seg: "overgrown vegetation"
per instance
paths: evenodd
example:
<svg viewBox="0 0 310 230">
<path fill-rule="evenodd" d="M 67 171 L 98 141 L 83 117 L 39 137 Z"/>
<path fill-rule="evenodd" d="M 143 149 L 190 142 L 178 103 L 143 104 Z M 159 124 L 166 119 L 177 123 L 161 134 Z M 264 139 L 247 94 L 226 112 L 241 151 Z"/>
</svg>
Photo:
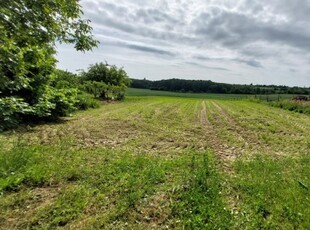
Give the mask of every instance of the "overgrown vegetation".
<svg viewBox="0 0 310 230">
<path fill-rule="evenodd" d="M 56 60 L 54 56 L 56 52 L 55 41 L 70 43 L 74 44 L 77 50 L 86 51 L 97 45 L 97 41 L 93 39 L 91 33 L 92 29 L 89 25 L 89 21 L 80 19 L 82 12 L 77 0 L 66 1 L 56 0 L 40 1 L 18 0 L 13 2 L 1 1 L 0 8 L 0 122 L 0 129 L 13 127 L 21 121 L 25 119 L 52 118 L 65 115 L 70 111 L 74 109 L 75 100 L 77 93 L 76 89 L 72 88 L 55 88 L 50 84 L 55 75 L 55 66 Z"/>
<path fill-rule="evenodd" d="M 89 51 L 99 43 L 91 35 L 92 28 L 88 25 L 90 21 L 81 19 L 82 12 L 78 0 L 62 1 L 40 1 L 18 0 L 12 2 L 4 1 L 0 2 L 0 130 L 14 128 L 22 122 L 45 120 L 55 120 L 62 116 L 67 116 L 77 109 L 84 109 L 98 107 L 99 103 L 84 93 L 89 93 L 97 97 L 99 92 L 99 97 L 105 100 L 110 99 L 123 100 L 125 90 L 130 82 L 125 71 L 114 66 L 107 66 L 101 63 L 93 65 L 81 76 L 56 69 L 56 61 L 55 56 L 56 52 L 55 41 L 75 44 L 76 49 L 80 51 Z"/>
<path fill-rule="evenodd" d="M 95 97 L 104 99 L 109 100 L 113 99 L 120 100 L 124 99 L 125 95 L 125 91 L 131 82 L 129 78 L 123 68 L 118 68 L 115 66 L 110 66 L 106 64 L 102 63 L 97 63 L 97 64 L 90 66 L 87 72 L 83 72 L 81 75 L 82 80 L 84 89 L 89 93 L 93 94 Z"/>
<path fill-rule="evenodd" d="M 25 102 L 24 98 L 8 97 L 4 97 L 0 98 L 0 130 L 3 130 L 13 128 L 23 122 L 27 122 L 35 120 L 55 120 L 60 117 L 67 116 L 79 109 L 84 110 L 91 108 L 98 108 L 100 105 L 100 100 L 122 100 L 125 96 L 125 92 L 130 81 L 126 73 L 123 69 L 119 69 L 115 66 L 109 67 L 102 63 L 89 67 L 89 70 L 80 74 L 74 74 L 67 71 L 55 70 L 49 82 L 45 87 L 45 92 L 35 106 L 31 106 Z M 97 68 L 99 65 L 101 67 L 94 73 L 92 68 Z M 111 79 L 117 79 L 112 82 Z"/>
<path fill-rule="evenodd" d="M 297 112 L 299 113 L 310 114 L 310 101 L 306 101 L 290 100 L 278 100 L 280 101 L 275 101 L 269 102 L 270 105 L 276 107 L 284 109 L 291 111 Z"/>
</svg>

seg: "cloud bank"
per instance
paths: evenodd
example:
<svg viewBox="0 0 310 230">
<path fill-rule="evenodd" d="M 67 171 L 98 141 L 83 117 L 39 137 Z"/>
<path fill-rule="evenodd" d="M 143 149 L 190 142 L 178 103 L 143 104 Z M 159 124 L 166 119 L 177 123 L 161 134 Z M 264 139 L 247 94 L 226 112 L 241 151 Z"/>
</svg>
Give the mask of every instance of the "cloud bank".
<svg viewBox="0 0 310 230">
<path fill-rule="evenodd" d="M 90 63 L 106 60 L 111 63 L 123 66 L 132 77 L 139 78 L 160 79 L 173 77 L 191 79 L 209 79 L 217 82 L 267 84 L 282 84 L 287 85 L 310 86 L 310 25 L 310 0 L 304 0 L 258 0 L 152 0 L 121 0 L 117 1 L 107 0 L 83 0 L 81 3 L 84 13 L 83 17 L 91 19 L 95 37 L 102 43 L 99 48 L 88 54 L 78 54 L 69 46 L 60 46 L 58 50 L 59 67 L 71 70 L 86 68 Z"/>
</svg>

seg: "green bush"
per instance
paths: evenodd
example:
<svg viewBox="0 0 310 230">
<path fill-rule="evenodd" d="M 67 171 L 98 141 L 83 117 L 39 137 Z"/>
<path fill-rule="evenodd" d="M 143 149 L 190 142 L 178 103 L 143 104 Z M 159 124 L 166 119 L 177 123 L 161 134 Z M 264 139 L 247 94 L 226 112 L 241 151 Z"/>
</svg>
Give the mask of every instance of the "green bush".
<svg viewBox="0 0 310 230">
<path fill-rule="evenodd" d="M 50 85 L 54 87 L 59 89 L 66 88 L 80 88 L 81 84 L 81 78 L 77 75 L 73 73 L 66 71 L 57 69 L 56 71 L 55 69 Z"/>
<path fill-rule="evenodd" d="M 76 107 L 80 110 L 86 110 L 90 108 L 99 108 L 100 106 L 100 102 L 92 97 L 92 96 L 84 92 L 82 92 L 78 94 L 77 97 Z"/>
<path fill-rule="evenodd" d="M 78 1 L 48 0 L 40 1 L 18 0 L 13 2 L 5 1 L 1 1 L 0 14 L 1 27 L 0 32 L 0 124 L 0 129 L 12 128 L 24 119 L 35 118 L 52 118 L 65 115 L 74 110 L 75 98 L 77 93 L 77 89 L 71 89 L 72 83 L 62 90 L 64 81 L 59 85 L 53 85 L 55 74 L 57 60 L 55 59 L 56 49 L 55 41 L 74 44 L 76 49 L 82 51 L 91 50 L 91 48 L 97 46 L 98 42 L 94 40 L 91 33 L 92 29 L 89 24 L 89 20 L 81 20 L 81 7 Z"/>
<path fill-rule="evenodd" d="M 289 100 L 282 100 L 278 101 L 274 101 L 269 103 L 271 105 L 275 107 L 281 108 L 284 109 L 291 111 L 307 114 L 310 114 L 310 104 L 309 102 L 305 102 Z"/>
<path fill-rule="evenodd" d="M 0 131 L 10 128 L 14 127 L 19 123 L 21 119 L 21 115 L 32 114 L 34 113 L 33 109 L 21 98 L 10 97 L 6 97 L 4 98 L 0 98 Z"/>
<path fill-rule="evenodd" d="M 0 130 L 2 131 L 8 129 L 15 128 L 20 122 L 29 120 L 29 118 L 42 118 L 55 119 L 60 116 L 65 116 L 71 113 L 76 110 L 75 106 L 77 102 L 77 89 L 56 89 L 51 87 L 47 87 L 44 91 L 36 104 L 32 106 L 25 102 L 23 98 L 11 97 L 0 98 Z"/>
<path fill-rule="evenodd" d="M 110 66 L 106 64 L 102 63 L 97 63 L 89 67 L 87 72 L 82 73 L 82 77 L 81 77 L 84 82 L 86 91 L 92 94 L 96 97 L 99 97 L 105 99 L 113 99 L 120 100 L 124 99 L 126 88 L 130 85 L 131 81 L 126 73 L 123 68 L 118 68 L 115 66 Z"/>
<path fill-rule="evenodd" d="M 76 89 L 56 89 L 52 87 L 46 87 L 45 91 L 39 99 L 37 105 L 33 106 L 34 110 L 34 115 L 38 117 L 55 119 L 56 118 L 60 116 L 65 116 L 71 113 L 76 110 L 75 103 L 76 105 L 76 99 L 78 90 Z"/>
<path fill-rule="evenodd" d="M 82 84 L 83 90 L 97 98 L 102 97 L 100 98 L 105 99 L 108 94 L 108 89 L 109 89 L 108 85 L 103 82 L 91 81 L 85 81 L 83 85 Z"/>
</svg>

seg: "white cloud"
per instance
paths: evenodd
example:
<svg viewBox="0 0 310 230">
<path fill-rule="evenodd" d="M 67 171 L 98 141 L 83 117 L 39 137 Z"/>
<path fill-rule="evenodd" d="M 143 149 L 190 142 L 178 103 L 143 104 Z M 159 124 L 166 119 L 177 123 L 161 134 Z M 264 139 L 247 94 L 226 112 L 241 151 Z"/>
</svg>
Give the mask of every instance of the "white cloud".
<svg viewBox="0 0 310 230">
<path fill-rule="evenodd" d="M 310 48 L 310 1 L 306 0 L 293 1 L 289 0 L 179 0 L 121 0 L 117 1 L 109 0 L 83 0 L 82 4 L 85 17 L 91 19 L 95 37 L 102 42 L 100 47 L 87 55 L 78 54 L 67 46 L 60 46 L 58 50 L 59 67 L 74 70 L 80 68 L 85 68 L 92 63 L 106 60 L 111 63 L 123 66 L 132 77 L 155 79 L 178 77 L 183 78 L 209 79 L 214 81 L 236 83 L 280 84 L 310 86 L 310 68 L 309 64 Z M 71 55 L 75 56 L 76 61 L 72 61 Z"/>
</svg>

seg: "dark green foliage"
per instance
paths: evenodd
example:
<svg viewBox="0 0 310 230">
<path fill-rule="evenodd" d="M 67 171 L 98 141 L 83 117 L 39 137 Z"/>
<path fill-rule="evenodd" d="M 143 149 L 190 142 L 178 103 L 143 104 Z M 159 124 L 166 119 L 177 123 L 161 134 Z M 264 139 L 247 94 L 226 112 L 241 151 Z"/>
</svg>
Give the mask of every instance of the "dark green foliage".
<svg viewBox="0 0 310 230">
<path fill-rule="evenodd" d="M 35 115 L 39 117 L 49 117 L 53 119 L 55 119 L 61 116 L 65 116 L 71 113 L 76 109 L 75 107 L 77 94 L 78 90 L 73 88 L 68 88 L 58 89 L 50 87 L 48 87 L 43 95 L 43 97 L 37 102 L 39 103 L 35 106 L 36 110 L 36 111 Z"/>
<path fill-rule="evenodd" d="M 35 1 L 29 0 L 16 0 L 12 1 L 0 1 L 0 107 L 0 121 L 1 125 L 0 129 L 10 128 L 26 118 L 53 117 L 61 116 L 74 109 L 74 97 L 76 94 L 76 89 L 61 89 L 60 85 L 53 86 L 52 83 L 55 73 L 54 74 L 56 60 L 54 56 L 56 52 L 55 41 L 70 43 L 74 44 L 76 49 L 83 51 L 88 50 L 97 45 L 91 34 L 92 29 L 89 25 L 89 20 L 80 20 L 81 10 L 77 0 L 69 0 L 67 1 L 57 0 Z"/>
<path fill-rule="evenodd" d="M 90 66 L 87 72 L 82 73 L 82 78 L 84 82 L 84 86 L 87 92 L 92 94 L 96 97 L 99 97 L 103 99 L 113 99 L 120 100 L 124 99 L 126 90 L 130 83 L 131 82 L 123 68 L 118 68 L 115 66 L 110 66 L 106 64 L 102 63 L 98 63 Z"/>
<path fill-rule="evenodd" d="M 94 97 L 99 98 L 105 99 L 107 96 L 109 87 L 108 86 L 106 83 L 97 81 L 85 81 L 83 84 L 83 89 L 88 93 L 93 95 Z"/>
<path fill-rule="evenodd" d="M 115 85 L 111 86 L 111 92 L 113 96 L 114 96 L 116 100 L 123 100 L 125 98 L 125 94 L 127 87 L 126 85 L 122 84 L 120 85 Z"/>
<path fill-rule="evenodd" d="M 67 71 L 60 70 L 56 70 L 55 75 L 51 83 L 51 85 L 57 89 L 64 90 L 64 89 L 69 90 L 73 90 L 73 88 L 76 92 L 74 103 L 73 107 L 71 108 L 82 110 L 86 110 L 90 108 L 99 108 L 100 106 L 100 102 L 93 97 L 93 96 L 88 93 L 92 92 L 87 82 L 83 84 L 82 80 L 80 76 Z"/>
<path fill-rule="evenodd" d="M 11 97 L 7 97 L 5 98 L 0 98 L 0 131 L 5 129 L 8 128 L 12 128 L 19 124 L 19 123 L 21 119 L 21 115 L 28 115 L 33 113 L 33 109 L 29 107 L 29 104 L 25 103 L 22 98 Z"/>
<path fill-rule="evenodd" d="M 132 81 L 131 87 L 135 88 L 139 88 L 157 90 L 171 91 L 176 92 L 207 93 L 212 93 L 235 94 L 253 94 L 251 95 L 259 94 L 257 95 L 266 94 L 299 94 L 310 95 L 310 88 L 280 86 L 270 85 L 272 86 L 260 85 L 245 85 L 231 84 L 219 83 L 213 82 L 209 80 L 193 80 L 173 79 L 154 81 L 150 81 L 145 79 L 141 80 L 137 79 L 131 79 Z"/>
<path fill-rule="evenodd" d="M 81 79 L 78 75 L 67 71 L 57 69 L 53 72 L 55 73 L 51 81 L 51 86 L 52 86 L 59 89 L 66 88 L 75 88 L 79 89 L 81 86 Z"/>
<path fill-rule="evenodd" d="M 76 105 L 77 109 L 82 110 L 86 110 L 90 108 L 99 108 L 100 106 L 100 102 L 97 100 L 93 98 L 94 97 L 84 92 L 80 92 L 77 96 L 77 100 Z"/>
</svg>

